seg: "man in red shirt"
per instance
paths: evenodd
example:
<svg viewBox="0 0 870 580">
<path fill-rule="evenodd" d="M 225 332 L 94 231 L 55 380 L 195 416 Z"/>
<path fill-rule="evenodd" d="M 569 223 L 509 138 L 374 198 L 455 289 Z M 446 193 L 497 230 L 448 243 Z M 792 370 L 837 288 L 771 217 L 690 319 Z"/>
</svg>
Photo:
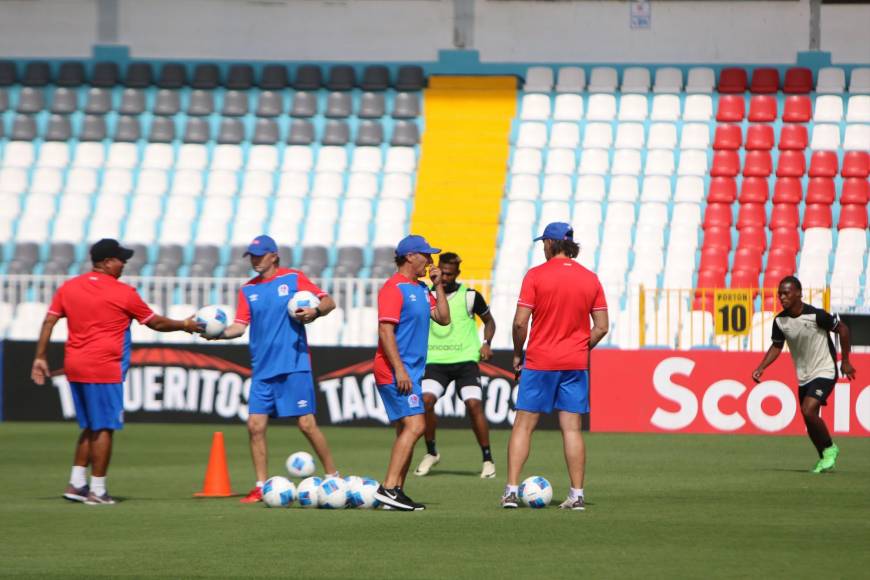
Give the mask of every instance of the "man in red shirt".
<svg viewBox="0 0 870 580">
<path fill-rule="evenodd" d="M 585 448 L 581 433 L 581 413 L 589 413 L 589 390 L 588 365 L 589 351 L 606 335 L 609 324 L 605 297 L 597 276 L 574 260 L 579 252 L 579 245 L 573 241 L 573 230 L 568 223 L 555 222 L 548 225 L 535 241 L 542 240 L 546 262 L 528 271 L 523 281 L 513 323 L 514 369 L 520 377 L 516 407 L 517 411 L 508 447 L 508 481 L 502 501 L 503 508 L 516 508 L 518 504 L 518 483 L 523 466 L 528 457 L 531 437 L 541 413 L 549 413 L 557 408 L 571 487 L 569 496 L 559 507 L 563 509 L 585 510 L 583 487 L 585 463 Z M 523 353 L 530 317 L 532 324 L 524 361 Z"/>
<path fill-rule="evenodd" d="M 115 239 L 101 239 L 90 248 L 93 271 L 68 280 L 57 290 L 43 322 L 30 377 L 41 386 L 50 375 L 46 352 L 53 328 L 61 316 L 68 319 L 68 338 L 65 345 L 64 372 L 69 381 L 81 434 L 78 439 L 70 481 L 63 498 L 91 505 L 110 505 L 116 503 L 106 490 L 106 476 L 111 456 L 113 431 L 123 428 L 123 382 L 129 362 L 131 341 L 129 328 L 132 318 L 159 332 L 178 331 L 201 332 L 194 319 L 174 320 L 155 314 L 132 287 L 118 281 L 126 262 L 133 255 L 133 251 L 122 247 Z M 91 484 L 87 485 L 86 470 L 91 465 Z"/>
</svg>

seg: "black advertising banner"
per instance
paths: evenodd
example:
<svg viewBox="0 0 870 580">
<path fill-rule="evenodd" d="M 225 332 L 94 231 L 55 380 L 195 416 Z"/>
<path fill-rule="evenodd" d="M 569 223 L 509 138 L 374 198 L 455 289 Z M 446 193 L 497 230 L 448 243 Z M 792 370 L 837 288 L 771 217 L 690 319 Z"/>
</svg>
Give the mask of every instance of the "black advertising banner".
<svg viewBox="0 0 870 580">
<path fill-rule="evenodd" d="M 249 353 L 246 345 L 184 344 L 134 345 L 125 385 L 125 421 L 132 422 L 231 423 L 248 420 L 247 400 L 251 378 Z M 374 348 L 312 347 L 318 422 L 322 425 L 379 426 L 389 424 L 373 376 Z M 30 369 L 36 343 L 30 342 L 5 341 L 3 345 L 2 420 L 31 421 L 73 420 L 75 416 L 69 385 L 62 371 L 63 345 L 53 343 L 49 350 L 49 364 L 53 372 L 51 381 L 40 387 L 30 380 Z M 492 361 L 480 364 L 484 407 L 487 420 L 492 428 L 511 428 L 515 414 L 514 405 L 516 394 L 510 352 L 496 352 Z M 469 423 L 459 394 L 451 384 L 436 406 L 440 427 L 467 427 Z M 558 428 L 557 417 L 541 417 L 540 428 Z"/>
</svg>

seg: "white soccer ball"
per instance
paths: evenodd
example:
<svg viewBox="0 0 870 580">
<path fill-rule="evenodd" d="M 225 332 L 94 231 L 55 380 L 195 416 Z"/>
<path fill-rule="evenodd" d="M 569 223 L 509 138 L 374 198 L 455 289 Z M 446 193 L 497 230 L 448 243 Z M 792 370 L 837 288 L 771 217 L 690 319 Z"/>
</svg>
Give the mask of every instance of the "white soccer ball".
<svg viewBox="0 0 870 580">
<path fill-rule="evenodd" d="M 348 487 L 344 479 L 337 477 L 330 477 L 322 481 L 320 488 L 320 507 L 327 509 L 341 509 L 346 508 Z"/>
<path fill-rule="evenodd" d="M 297 487 L 297 500 L 300 506 L 306 508 L 317 508 L 320 504 L 320 486 L 322 482 L 321 478 L 315 476 L 306 479 L 299 483 Z"/>
<path fill-rule="evenodd" d="M 199 324 L 204 325 L 205 329 L 202 335 L 209 338 L 216 338 L 224 331 L 228 324 L 228 315 L 224 310 L 216 306 L 205 306 L 197 311 L 195 320 Z"/>
<path fill-rule="evenodd" d="M 289 474 L 293 477 L 302 477 L 302 478 L 311 476 L 315 470 L 315 463 L 312 455 L 306 452 L 300 451 L 290 455 L 286 461 L 286 467 Z"/>
<path fill-rule="evenodd" d="M 548 480 L 540 476 L 531 476 L 522 482 L 518 490 L 518 494 L 521 501 L 530 508 L 543 508 L 549 505 L 553 495 L 553 490 L 551 485 Z"/>
<path fill-rule="evenodd" d="M 289 507 L 296 497 L 296 487 L 294 483 L 283 477 L 279 476 L 274 476 L 265 481 L 262 488 L 263 502 L 267 507 Z"/>
<path fill-rule="evenodd" d="M 354 479 L 349 483 L 348 496 L 348 506 L 361 509 L 372 509 L 377 507 L 381 504 L 374 496 L 380 484 L 375 480 L 368 478 L 363 478 L 352 476 Z"/>
<path fill-rule="evenodd" d="M 320 299 L 311 292 L 303 290 L 295 293 L 288 303 L 287 307 L 289 316 L 295 320 L 297 320 L 296 311 L 301 308 L 316 308 L 320 303 Z"/>
</svg>

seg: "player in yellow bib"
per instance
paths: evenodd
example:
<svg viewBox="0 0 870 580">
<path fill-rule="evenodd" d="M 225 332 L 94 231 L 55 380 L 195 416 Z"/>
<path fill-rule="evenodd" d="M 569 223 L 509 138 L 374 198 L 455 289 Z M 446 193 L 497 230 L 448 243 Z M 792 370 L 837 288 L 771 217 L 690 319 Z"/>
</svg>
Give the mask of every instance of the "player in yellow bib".
<svg viewBox="0 0 870 580">
<path fill-rule="evenodd" d="M 472 428 L 482 451 L 483 463 L 481 478 L 494 478 L 496 472 L 490 449 L 489 430 L 482 404 L 482 391 L 478 361 L 491 359 L 492 353 L 490 344 L 495 332 L 495 322 L 482 295 L 457 281 L 460 271 L 461 260 L 457 254 L 449 252 L 439 255 L 439 266 L 451 316 L 449 326 L 430 325 L 427 361 L 422 387 L 426 423 L 425 436 L 427 452 L 414 473 L 419 476 L 425 475 L 441 460 L 435 442 L 437 421 L 434 409 L 436 402 L 446 391 L 450 383 L 454 382 L 456 390 L 461 396 L 471 420 Z M 479 317 L 484 324 L 484 339 L 482 343 L 479 337 L 475 316 Z"/>
</svg>

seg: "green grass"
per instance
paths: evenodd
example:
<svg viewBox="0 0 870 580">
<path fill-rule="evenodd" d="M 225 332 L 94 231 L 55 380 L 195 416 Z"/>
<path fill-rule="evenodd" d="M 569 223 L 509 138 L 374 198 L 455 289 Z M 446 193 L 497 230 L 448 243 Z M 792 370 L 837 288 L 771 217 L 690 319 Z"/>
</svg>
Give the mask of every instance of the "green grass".
<svg viewBox="0 0 870 580">
<path fill-rule="evenodd" d="M 240 504 L 236 498 L 203 500 L 190 497 L 201 486 L 213 426 L 130 425 L 116 437 L 115 458 L 110 471 L 110 491 L 124 500 L 114 507 L 88 507 L 59 499 L 67 480 L 76 429 L 70 424 L 4 423 L 0 425 L 0 575 L 71 578 L 89 576 L 363 578 L 561 578 L 866 577 L 870 562 L 870 439 L 840 439 L 841 459 L 837 472 L 818 476 L 808 473 L 816 458 L 807 438 L 778 437 L 658 435 L 588 435 L 587 512 L 566 512 L 555 509 L 506 511 L 497 507 L 505 472 L 506 432 L 495 432 L 493 444 L 500 476 L 495 480 L 479 480 L 480 456 L 469 429 L 438 434 L 442 461 L 429 478 L 410 478 L 407 488 L 412 497 L 427 504 L 426 512 L 279 510 Z M 326 431 L 342 472 L 382 478 L 393 433 L 390 429 L 331 428 Z M 559 502 L 568 488 L 558 432 L 538 432 L 525 474 L 542 474 L 554 484 Z M 245 492 L 253 482 L 244 426 L 224 428 L 234 491 Z M 283 473 L 283 460 L 290 451 L 307 448 L 296 428 L 279 425 L 271 429 L 271 473 Z"/>
</svg>

